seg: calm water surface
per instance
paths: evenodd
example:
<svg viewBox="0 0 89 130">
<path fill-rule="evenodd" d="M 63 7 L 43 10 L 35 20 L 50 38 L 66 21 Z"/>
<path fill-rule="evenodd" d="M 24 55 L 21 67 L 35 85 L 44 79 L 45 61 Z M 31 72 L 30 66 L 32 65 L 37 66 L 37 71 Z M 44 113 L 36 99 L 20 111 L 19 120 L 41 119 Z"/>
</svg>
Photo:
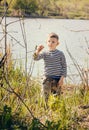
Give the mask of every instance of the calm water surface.
<svg viewBox="0 0 89 130">
<path fill-rule="evenodd" d="M 24 66 L 25 57 L 25 53 L 24 42 L 23 33 L 25 28 L 25 30 L 28 55 L 28 70 L 29 70 L 33 53 L 33 49 L 34 50 L 36 45 L 43 44 L 45 47 L 46 49 L 46 40 L 49 33 L 54 32 L 58 34 L 59 36 L 60 42 L 60 46 L 59 44 L 58 49 L 62 50 L 64 53 L 67 61 L 68 69 L 68 75 L 77 73 L 77 72 L 67 52 L 66 47 L 66 45 L 73 56 L 77 61 L 79 65 L 81 65 L 82 68 L 87 68 L 87 60 L 89 63 L 89 58 L 86 52 L 87 48 L 87 42 L 89 46 L 89 20 L 75 20 L 57 19 L 25 19 L 23 22 L 23 20 L 20 22 L 16 20 L 20 20 L 17 18 L 7 18 L 7 25 L 8 23 L 7 30 L 8 33 L 7 38 L 7 43 L 11 44 L 12 52 L 13 59 L 19 59 L 20 57 L 20 62 L 22 62 Z M 42 75 L 43 71 L 43 62 L 41 61 L 35 63 L 34 68 L 32 75 L 35 76 L 40 75 L 38 76 Z M 3 36 L 2 31 L 2 25 L 0 25 L 0 40 Z M 4 41 L 3 39 L 0 43 L 0 46 L 4 46 Z M 4 20 L 3 18 L 3 22 L 4 24 Z M 18 22 L 15 22 L 16 21 Z"/>
</svg>

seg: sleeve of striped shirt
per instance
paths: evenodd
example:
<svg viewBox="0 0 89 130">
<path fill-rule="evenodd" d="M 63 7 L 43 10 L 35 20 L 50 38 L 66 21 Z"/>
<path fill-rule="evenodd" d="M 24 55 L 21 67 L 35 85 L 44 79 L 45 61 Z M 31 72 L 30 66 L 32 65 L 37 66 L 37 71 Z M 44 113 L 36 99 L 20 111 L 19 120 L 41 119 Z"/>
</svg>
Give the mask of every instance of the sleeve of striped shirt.
<svg viewBox="0 0 89 130">
<path fill-rule="evenodd" d="M 62 53 L 61 60 L 63 71 L 62 75 L 65 77 L 67 76 L 67 66 L 66 59 L 64 53 Z"/>
<path fill-rule="evenodd" d="M 36 55 L 36 53 L 34 53 L 33 57 L 35 61 L 37 61 L 44 58 L 44 53 L 39 53 L 41 54 Z"/>
</svg>

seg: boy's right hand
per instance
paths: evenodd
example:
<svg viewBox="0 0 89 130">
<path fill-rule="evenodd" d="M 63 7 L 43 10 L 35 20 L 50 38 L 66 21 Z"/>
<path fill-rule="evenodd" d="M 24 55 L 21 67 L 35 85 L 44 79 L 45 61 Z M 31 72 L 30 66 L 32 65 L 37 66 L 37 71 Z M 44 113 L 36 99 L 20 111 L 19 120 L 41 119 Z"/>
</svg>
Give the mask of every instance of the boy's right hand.
<svg viewBox="0 0 89 130">
<path fill-rule="evenodd" d="M 37 48 L 36 52 L 38 53 L 45 47 L 43 45 L 39 45 Z"/>
</svg>

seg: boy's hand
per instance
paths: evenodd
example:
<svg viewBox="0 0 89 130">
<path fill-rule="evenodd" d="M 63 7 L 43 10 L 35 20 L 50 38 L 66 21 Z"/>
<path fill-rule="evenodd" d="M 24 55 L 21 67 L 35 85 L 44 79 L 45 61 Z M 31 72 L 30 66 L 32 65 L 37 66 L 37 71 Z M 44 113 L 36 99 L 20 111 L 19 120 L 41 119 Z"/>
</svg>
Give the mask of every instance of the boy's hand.
<svg viewBox="0 0 89 130">
<path fill-rule="evenodd" d="M 62 76 L 59 81 L 58 84 L 58 86 L 62 86 L 64 82 L 64 77 Z"/>
<path fill-rule="evenodd" d="M 33 55 L 34 59 L 36 59 L 40 52 L 44 47 L 43 45 L 39 45 L 36 50 L 34 54 Z"/>
<path fill-rule="evenodd" d="M 38 53 L 45 47 L 43 45 L 39 45 L 37 48 L 36 52 Z"/>
</svg>

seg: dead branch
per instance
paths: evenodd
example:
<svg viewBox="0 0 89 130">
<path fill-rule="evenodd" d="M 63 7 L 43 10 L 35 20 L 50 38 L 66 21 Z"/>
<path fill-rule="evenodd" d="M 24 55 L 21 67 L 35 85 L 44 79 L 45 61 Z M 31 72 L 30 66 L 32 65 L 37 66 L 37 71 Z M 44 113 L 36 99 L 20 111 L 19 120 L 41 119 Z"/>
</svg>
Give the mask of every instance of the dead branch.
<svg viewBox="0 0 89 130">
<path fill-rule="evenodd" d="M 3 64 L 5 63 L 7 54 L 4 54 L 4 55 L 0 61 L 0 68 L 5 65 Z"/>
</svg>

